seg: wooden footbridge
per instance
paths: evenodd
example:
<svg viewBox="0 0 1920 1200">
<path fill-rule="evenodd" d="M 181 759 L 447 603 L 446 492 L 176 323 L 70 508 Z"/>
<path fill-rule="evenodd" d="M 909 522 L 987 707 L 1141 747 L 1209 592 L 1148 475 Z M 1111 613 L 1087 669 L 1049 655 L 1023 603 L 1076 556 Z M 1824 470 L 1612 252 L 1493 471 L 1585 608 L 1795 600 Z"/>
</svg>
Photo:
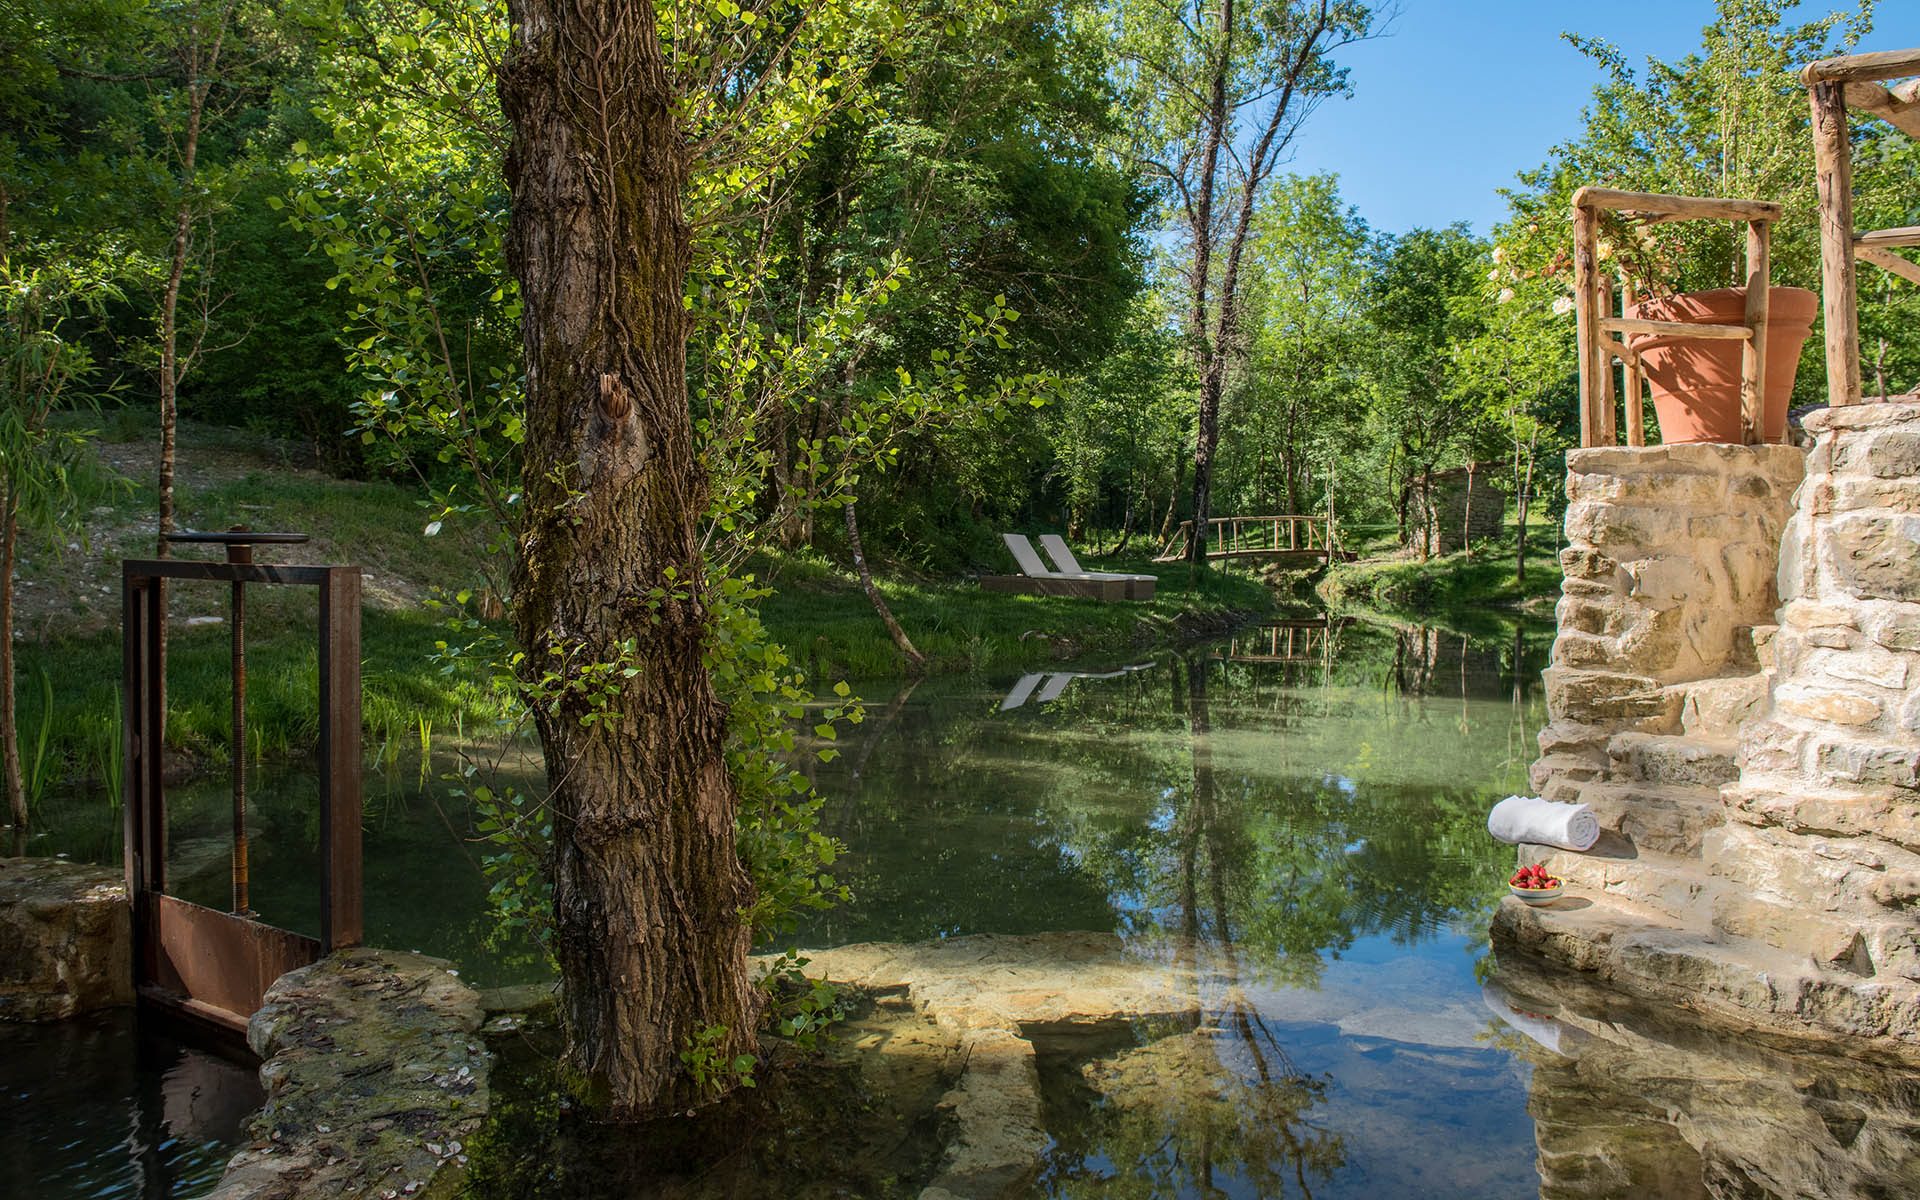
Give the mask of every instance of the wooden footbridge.
<svg viewBox="0 0 1920 1200">
<path fill-rule="evenodd" d="M 1351 560 L 1355 555 L 1341 549 L 1328 515 L 1278 515 L 1212 518 L 1207 522 L 1206 556 L 1209 560 L 1262 559 L 1284 565 L 1306 565 Z M 1193 534 L 1193 521 L 1182 521 L 1154 561 L 1164 563 L 1186 559 Z"/>
<path fill-rule="evenodd" d="M 1241 632 L 1233 636 L 1225 647 L 1216 649 L 1211 655 L 1212 660 L 1248 664 L 1323 664 L 1331 661 L 1335 654 L 1340 632 L 1351 623 L 1351 618 L 1323 617 L 1274 620 Z"/>
</svg>

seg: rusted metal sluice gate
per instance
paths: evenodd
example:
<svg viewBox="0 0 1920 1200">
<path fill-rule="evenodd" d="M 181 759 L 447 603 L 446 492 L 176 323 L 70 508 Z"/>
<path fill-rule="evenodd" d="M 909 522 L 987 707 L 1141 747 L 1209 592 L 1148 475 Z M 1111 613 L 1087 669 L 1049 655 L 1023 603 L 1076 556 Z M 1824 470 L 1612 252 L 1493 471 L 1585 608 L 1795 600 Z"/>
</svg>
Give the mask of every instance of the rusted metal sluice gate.
<svg viewBox="0 0 1920 1200">
<path fill-rule="evenodd" d="M 257 532 L 240 527 L 225 532 L 169 534 L 175 544 L 221 546 L 225 561 L 162 559 L 123 561 L 124 722 L 124 862 L 133 915 L 135 985 L 141 1002 L 224 1032 L 242 1032 L 273 980 L 338 948 L 361 944 L 363 937 L 361 814 L 361 573 L 358 566 L 271 565 L 253 562 L 254 546 L 305 544 L 307 535 Z M 246 823 L 246 587 L 251 584 L 309 586 L 317 589 L 320 914 L 318 939 L 259 921 L 250 904 L 249 844 Z M 232 899 L 228 912 L 186 901 L 167 893 L 167 808 L 163 764 L 166 711 L 165 648 L 167 581 L 228 583 L 232 668 Z"/>
</svg>

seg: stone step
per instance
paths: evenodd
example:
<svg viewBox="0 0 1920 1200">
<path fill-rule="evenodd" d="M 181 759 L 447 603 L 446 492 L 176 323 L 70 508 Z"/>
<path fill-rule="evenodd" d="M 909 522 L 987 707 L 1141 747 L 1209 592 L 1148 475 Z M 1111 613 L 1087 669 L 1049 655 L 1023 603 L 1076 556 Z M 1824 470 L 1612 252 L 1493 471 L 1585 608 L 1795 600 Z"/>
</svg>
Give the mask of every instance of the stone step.
<svg viewBox="0 0 1920 1200">
<path fill-rule="evenodd" d="M 1767 712 L 1771 676 L 1764 672 L 1746 674 L 1695 681 L 1674 686 L 1681 694 L 1681 729 L 1686 736 L 1732 742 L 1738 739 L 1741 724 Z"/>
<path fill-rule="evenodd" d="M 1582 969 L 1592 969 L 1596 964 L 1578 960 L 1604 954 L 1617 937 L 1671 932 L 1680 929 L 1705 930 L 1704 922 L 1697 917 L 1685 922 L 1648 906 L 1605 893 L 1572 893 L 1553 905 L 1531 906 L 1514 897 L 1502 898 L 1492 922 L 1495 933 L 1516 936 L 1531 949 L 1553 952 L 1555 957 Z M 1541 946 L 1536 943 L 1543 937 L 1561 943 L 1557 946 Z"/>
<path fill-rule="evenodd" d="M 1721 1014 L 1745 1028 L 1755 1021 L 1793 1035 L 1843 1039 L 1850 1046 L 1878 1043 L 1910 1057 L 1913 1040 L 1920 1039 L 1920 1006 L 1913 1003 L 1915 984 L 1884 971 L 1876 978 L 1863 978 L 1854 963 L 1818 964 L 1807 955 L 1703 925 L 1698 911 L 1675 920 L 1614 896 L 1601 895 L 1534 908 L 1512 898 L 1503 899 L 1493 919 L 1496 950 L 1505 942 L 1598 977 L 1608 985 L 1638 994 L 1667 997 L 1697 1011 Z"/>
<path fill-rule="evenodd" d="M 1543 755 L 1529 766 L 1529 779 L 1535 791 L 1549 799 L 1562 800 L 1571 798 L 1566 792 L 1569 784 L 1576 790 L 1579 786 L 1607 775 L 1607 763 L 1592 755 L 1556 753 Z"/>
<path fill-rule="evenodd" d="M 1718 883 L 1699 859 L 1636 847 L 1616 832 L 1606 832 L 1592 850 L 1583 853 L 1527 844 L 1519 846 L 1519 863 L 1543 862 L 1548 872 L 1565 880 L 1570 893 L 1588 897 L 1606 895 L 1630 901 L 1675 918 L 1706 922 L 1710 900 Z"/>
<path fill-rule="evenodd" d="M 1726 810 L 1717 788 L 1649 784 L 1638 781 L 1596 781 L 1583 786 L 1578 798 L 1593 809 L 1603 828 L 1619 833 L 1637 848 L 1688 857 L 1699 857 L 1703 833 L 1726 823 Z"/>
<path fill-rule="evenodd" d="M 1715 787 L 1738 779 L 1737 744 L 1726 739 L 1639 733 L 1623 733 L 1615 736 L 1609 744 L 1612 778 L 1691 787 Z"/>
</svg>

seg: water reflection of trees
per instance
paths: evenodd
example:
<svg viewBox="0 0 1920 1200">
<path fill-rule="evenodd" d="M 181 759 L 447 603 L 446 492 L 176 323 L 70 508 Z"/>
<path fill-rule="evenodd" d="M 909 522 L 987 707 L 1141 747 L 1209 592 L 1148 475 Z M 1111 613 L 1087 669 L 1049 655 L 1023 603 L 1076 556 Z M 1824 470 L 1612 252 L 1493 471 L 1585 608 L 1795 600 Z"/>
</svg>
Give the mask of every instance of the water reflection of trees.
<svg viewBox="0 0 1920 1200">
<path fill-rule="evenodd" d="M 1260 633 L 1170 656 L 1158 670 L 1077 683 L 1056 701 L 1002 715 L 995 699 L 929 684 L 885 713 L 820 776 L 831 830 L 849 844 L 854 903 L 800 931 L 802 943 L 1062 929 L 1115 929 L 1146 947 L 1189 922 L 1206 939 L 1232 938 L 1264 979 L 1305 982 L 1359 938 L 1383 934 L 1410 941 L 1476 909 L 1498 887 L 1502 864 L 1482 834 L 1487 804 L 1523 782 L 1540 713 L 1524 645 L 1466 646 L 1458 636 L 1334 628 L 1293 661 L 1272 652 L 1275 635 Z M 1406 692 L 1400 675 L 1415 643 L 1430 651 L 1425 696 Z M 1466 653 L 1477 665 L 1462 673 L 1456 662 Z"/>
</svg>

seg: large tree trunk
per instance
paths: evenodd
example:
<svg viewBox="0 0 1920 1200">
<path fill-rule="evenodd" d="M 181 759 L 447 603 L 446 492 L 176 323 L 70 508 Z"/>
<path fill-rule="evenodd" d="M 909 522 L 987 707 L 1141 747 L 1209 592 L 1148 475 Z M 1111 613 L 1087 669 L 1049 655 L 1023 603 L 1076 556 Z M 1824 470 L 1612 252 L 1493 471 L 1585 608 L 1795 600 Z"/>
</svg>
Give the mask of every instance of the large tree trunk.
<svg viewBox="0 0 1920 1200">
<path fill-rule="evenodd" d="M 686 386 L 687 315 L 683 303 L 691 236 L 681 198 L 690 168 L 652 4 L 511 0 L 512 43 L 498 85 L 513 131 L 505 170 L 513 199 L 507 248 L 525 300 L 527 514 L 519 534 L 514 619 L 546 758 L 553 820 L 554 951 L 562 974 L 566 1050 L 590 1097 L 625 1118 L 684 1106 L 703 1098 L 679 1063 L 679 1054 L 704 1037 L 721 1062 L 753 1049 L 757 1007 L 746 961 L 750 932 L 741 915 L 752 888 L 735 850 L 736 794 L 724 763 L 725 714 L 703 661 L 708 623 L 698 533 L 708 489 L 694 452 Z M 604 717 L 594 720 L 595 664 L 612 664 L 619 689 Z M 535 685 L 549 670 L 563 675 L 560 689 Z"/>
</svg>

